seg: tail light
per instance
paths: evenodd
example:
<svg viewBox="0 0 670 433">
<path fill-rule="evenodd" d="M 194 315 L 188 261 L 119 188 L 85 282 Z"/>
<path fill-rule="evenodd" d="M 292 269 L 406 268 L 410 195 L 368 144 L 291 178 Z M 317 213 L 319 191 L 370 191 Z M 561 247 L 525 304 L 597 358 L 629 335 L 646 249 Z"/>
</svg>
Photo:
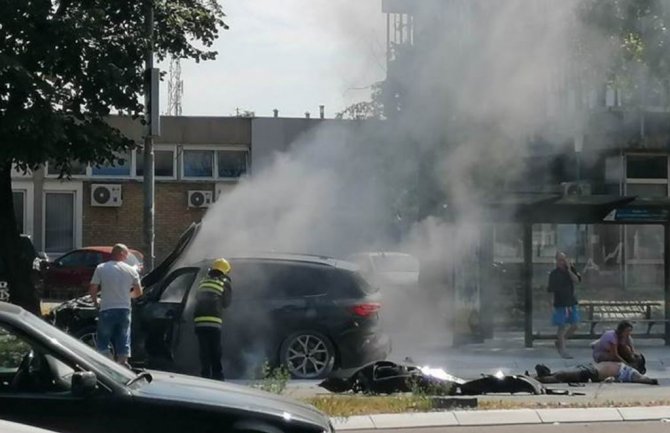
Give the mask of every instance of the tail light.
<svg viewBox="0 0 670 433">
<path fill-rule="evenodd" d="M 377 313 L 381 309 L 381 304 L 377 303 L 365 303 L 363 304 L 359 304 L 354 306 L 350 309 L 353 314 L 360 317 L 368 317 Z"/>
</svg>

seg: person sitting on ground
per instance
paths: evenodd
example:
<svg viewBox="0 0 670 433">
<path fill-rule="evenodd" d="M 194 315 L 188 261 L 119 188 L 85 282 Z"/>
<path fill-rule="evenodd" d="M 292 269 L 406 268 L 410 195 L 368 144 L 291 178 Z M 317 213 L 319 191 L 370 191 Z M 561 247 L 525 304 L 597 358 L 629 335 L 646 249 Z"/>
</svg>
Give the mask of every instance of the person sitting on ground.
<svg viewBox="0 0 670 433">
<path fill-rule="evenodd" d="M 658 385 L 658 380 L 650 378 L 629 365 L 619 362 L 601 362 L 594 364 L 585 364 L 579 365 L 571 369 L 562 370 L 554 372 L 544 365 L 540 364 L 535 367 L 537 375 L 535 379 L 544 384 L 570 383 L 606 382 L 611 381 L 625 383 L 636 383 L 654 385 Z"/>
<path fill-rule="evenodd" d="M 617 326 L 615 330 L 611 330 L 605 331 L 599 339 L 592 344 L 594 362 L 621 362 L 635 366 L 640 355 L 636 353 L 631 335 L 633 330 L 633 325 L 628 320 L 623 320 Z"/>
</svg>

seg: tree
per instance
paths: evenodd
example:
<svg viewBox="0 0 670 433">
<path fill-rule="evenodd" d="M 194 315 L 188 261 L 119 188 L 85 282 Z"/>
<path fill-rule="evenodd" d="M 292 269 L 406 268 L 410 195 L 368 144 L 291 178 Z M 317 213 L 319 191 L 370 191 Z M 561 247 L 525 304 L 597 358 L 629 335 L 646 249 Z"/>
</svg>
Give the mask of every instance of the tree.
<svg viewBox="0 0 670 433">
<path fill-rule="evenodd" d="M 105 122 L 105 117 L 115 110 L 139 117 L 143 111 L 140 95 L 144 89 L 144 55 L 153 44 L 156 58 L 160 61 L 169 55 L 198 61 L 214 59 L 217 53 L 210 50 L 225 16 L 215 0 L 149 0 L 130 2 L 126 0 L 40 0 L 26 1 L 0 0 L 0 89 L 0 225 L 0 256 L 8 266 L 11 301 L 36 313 L 39 309 L 39 302 L 27 273 L 16 271 L 25 267 L 15 253 L 18 249 L 19 235 L 13 211 L 11 173 L 13 166 L 23 171 L 35 169 L 47 161 L 52 161 L 64 176 L 68 176 L 72 162 L 103 164 L 115 161 L 117 152 L 134 147 L 135 143 Z M 151 1 L 154 7 L 155 27 L 153 37 L 146 31 L 145 16 Z"/>
<path fill-rule="evenodd" d="M 579 11 L 583 22 L 587 24 L 587 29 L 595 28 L 609 41 L 611 56 L 605 64 L 596 65 L 596 72 L 607 76 L 610 82 L 624 92 L 624 98 L 634 105 L 643 105 L 646 98 L 662 92 L 666 96 L 670 96 L 670 23 L 670 9 L 664 0 L 584 0 Z M 593 66 L 593 45 L 592 34 L 585 34 L 577 44 L 589 66 Z"/>
<path fill-rule="evenodd" d="M 336 114 L 336 119 L 351 119 L 355 120 L 370 119 L 383 119 L 384 107 L 382 101 L 384 82 L 376 82 L 371 87 L 371 101 L 363 101 L 352 104 L 344 109 L 344 110 Z"/>
</svg>

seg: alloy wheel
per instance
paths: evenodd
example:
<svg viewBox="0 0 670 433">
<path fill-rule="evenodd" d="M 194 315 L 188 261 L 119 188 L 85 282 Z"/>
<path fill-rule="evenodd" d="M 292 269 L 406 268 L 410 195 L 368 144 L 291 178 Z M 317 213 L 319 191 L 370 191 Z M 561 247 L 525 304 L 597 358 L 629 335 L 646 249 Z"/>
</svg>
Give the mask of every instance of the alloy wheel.
<svg viewBox="0 0 670 433">
<path fill-rule="evenodd" d="M 312 334 L 301 334 L 293 338 L 287 348 L 286 359 L 286 365 L 290 373 L 295 377 L 304 379 L 321 377 L 323 373 L 332 368 L 333 358 L 332 352 L 329 348 L 329 344 L 320 337 Z"/>
</svg>

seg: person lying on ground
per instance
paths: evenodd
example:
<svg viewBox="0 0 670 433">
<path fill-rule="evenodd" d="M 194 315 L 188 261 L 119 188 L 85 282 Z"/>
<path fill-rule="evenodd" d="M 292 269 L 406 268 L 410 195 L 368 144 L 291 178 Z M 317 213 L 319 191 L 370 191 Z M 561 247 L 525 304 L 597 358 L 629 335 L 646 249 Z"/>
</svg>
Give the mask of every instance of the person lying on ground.
<svg viewBox="0 0 670 433">
<path fill-rule="evenodd" d="M 563 383 L 609 382 L 609 381 L 625 383 L 637 383 L 653 385 L 658 385 L 658 380 L 647 377 L 634 368 L 624 363 L 618 362 L 602 362 L 598 363 L 581 364 L 571 369 L 561 370 L 554 372 L 544 365 L 538 364 L 535 368 L 537 375 L 535 379 L 542 383 L 548 384 Z"/>
<path fill-rule="evenodd" d="M 628 320 L 623 320 L 617 326 L 615 330 L 611 330 L 605 331 L 599 339 L 592 343 L 593 355 L 593 359 L 596 363 L 609 361 L 610 362 L 622 362 L 635 367 L 636 359 L 636 353 L 631 335 L 633 330 L 633 325 Z"/>
</svg>

